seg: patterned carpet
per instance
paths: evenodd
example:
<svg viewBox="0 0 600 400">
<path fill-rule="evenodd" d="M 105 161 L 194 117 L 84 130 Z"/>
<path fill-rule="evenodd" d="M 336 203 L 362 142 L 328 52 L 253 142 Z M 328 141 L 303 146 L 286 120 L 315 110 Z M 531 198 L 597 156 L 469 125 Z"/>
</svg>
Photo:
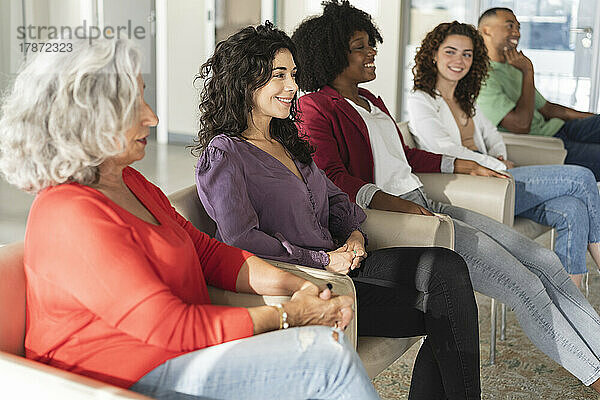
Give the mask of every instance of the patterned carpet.
<svg viewBox="0 0 600 400">
<path fill-rule="evenodd" d="M 593 389 L 584 386 L 578 380 L 536 348 L 524 334 L 517 322 L 513 312 L 507 312 L 506 341 L 499 340 L 500 320 L 500 311 L 498 307 L 498 336 L 496 362 L 493 366 L 489 364 L 490 318 L 490 299 L 484 296 L 476 295 L 479 309 L 482 396 L 483 400 L 560 399 L 569 400 L 600 399 Z M 418 350 L 419 342 L 404 355 L 374 380 L 375 387 L 382 398 L 387 400 L 396 399 L 407 399 L 412 367 Z M 589 301 L 600 312 L 600 275 L 596 271 L 595 265 L 588 254 L 588 267 L 591 272 L 589 282 Z"/>
</svg>

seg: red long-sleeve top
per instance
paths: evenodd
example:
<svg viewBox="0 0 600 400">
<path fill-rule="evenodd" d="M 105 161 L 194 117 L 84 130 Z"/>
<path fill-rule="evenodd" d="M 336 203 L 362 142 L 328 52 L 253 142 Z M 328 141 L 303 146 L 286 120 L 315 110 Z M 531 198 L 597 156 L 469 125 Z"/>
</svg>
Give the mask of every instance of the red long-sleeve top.
<svg viewBox="0 0 600 400">
<path fill-rule="evenodd" d="M 95 189 L 74 183 L 48 188 L 38 194 L 30 210 L 25 240 L 25 270 L 27 278 L 27 327 L 25 344 L 26 357 L 123 387 L 129 387 L 149 371 L 169 359 L 188 352 L 253 335 L 253 325 L 247 310 L 242 308 L 211 305 L 207 292 L 207 284 L 235 291 L 237 276 L 243 262 L 253 254 L 224 244 L 197 230 L 174 210 L 164 194 L 132 168 L 126 168 L 123 173 L 124 182 L 159 222 L 158 226 L 144 221 L 125 210 Z"/>
</svg>

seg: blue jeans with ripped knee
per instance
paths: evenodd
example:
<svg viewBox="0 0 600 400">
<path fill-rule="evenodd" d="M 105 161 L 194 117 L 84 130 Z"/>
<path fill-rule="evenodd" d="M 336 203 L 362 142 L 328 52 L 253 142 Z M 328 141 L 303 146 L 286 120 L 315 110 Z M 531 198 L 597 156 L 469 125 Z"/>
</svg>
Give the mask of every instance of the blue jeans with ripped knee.
<svg viewBox="0 0 600 400">
<path fill-rule="evenodd" d="M 334 340 L 332 328 L 319 325 L 275 331 L 217 345 L 185 354 L 169 360 L 153 369 L 132 386 L 131 390 L 159 399 L 355 399 L 375 400 L 379 398 L 357 354 L 346 341 L 341 331 L 338 340 Z"/>
<path fill-rule="evenodd" d="M 569 274 L 582 274 L 587 272 L 586 263 L 586 256 L 587 244 L 600 242 L 600 198 L 594 175 L 588 168 L 572 165 L 544 165 L 513 168 L 508 171 L 515 178 L 515 215 L 527 218 L 542 224 L 556 228 L 557 233 L 555 251 L 564 267 Z"/>
</svg>

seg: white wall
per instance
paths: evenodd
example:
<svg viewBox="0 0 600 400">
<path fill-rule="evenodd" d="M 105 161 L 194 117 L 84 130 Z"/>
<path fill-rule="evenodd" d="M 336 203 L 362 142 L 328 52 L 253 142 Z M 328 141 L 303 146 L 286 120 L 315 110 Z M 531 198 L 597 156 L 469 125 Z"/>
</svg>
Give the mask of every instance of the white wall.
<svg viewBox="0 0 600 400">
<path fill-rule="evenodd" d="M 397 97 L 399 58 L 399 44 L 401 29 L 400 23 L 401 7 L 401 0 L 351 0 L 350 2 L 357 7 L 369 12 L 380 31 L 384 40 L 383 44 L 378 46 L 378 54 L 375 61 L 377 78 L 372 82 L 361 85 L 376 94 L 381 96 L 390 112 L 394 114 L 397 107 L 397 102 L 402 100 Z M 291 35 L 297 26 L 307 17 L 321 12 L 320 0 L 285 0 L 281 2 L 282 9 L 279 27 Z"/>
<path fill-rule="evenodd" d="M 81 25 L 83 20 L 81 12 L 83 4 L 90 0 L 25 0 L 26 25 L 43 26 L 68 26 L 75 27 Z M 42 35 L 47 34 L 47 31 L 41 31 Z M 87 21 L 88 26 L 91 21 Z M 37 36 L 37 32 L 34 34 Z"/>
<path fill-rule="evenodd" d="M 23 24 L 22 9 L 21 2 L 17 0 L 10 0 L 9 5 L 5 1 L 2 8 L 7 11 L 7 15 L 0 17 L 3 21 L 0 25 L 0 30 L 3 36 L 1 40 L 3 49 L 2 56 L 7 58 L 1 62 L 7 69 L 2 71 L 10 75 L 11 73 L 14 76 L 22 62 L 24 58 L 20 45 L 23 41 L 18 39 L 18 35 L 17 28 Z M 8 17 L 9 23 L 4 27 L 4 23 Z M 5 32 L 7 36 L 4 36 Z"/>
<path fill-rule="evenodd" d="M 23 53 L 20 46 L 24 40 L 18 39 L 19 33 L 16 28 L 23 25 L 22 4 L 21 0 L 0 0 L 0 93 L 6 89 L 18 70 L 23 60 Z M 25 9 L 26 25 L 43 26 L 80 25 L 80 0 L 25 0 Z M 38 32 L 34 33 L 37 40 L 26 40 L 39 42 L 45 39 L 36 37 Z"/>
<path fill-rule="evenodd" d="M 46 17 L 47 19 L 48 25 L 59 26 L 70 26 L 75 27 L 81 25 L 84 19 L 81 12 L 83 4 L 81 4 L 89 0 L 82 1 L 74 0 L 50 0 L 46 1 L 42 0 L 37 0 L 38 6 L 37 5 L 36 21 L 40 21 L 45 15 L 45 10 L 43 10 L 42 3 L 48 3 L 48 13 Z M 93 24 L 93 21 L 88 20 L 87 25 Z M 36 23 L 43 24 L 40 22 L 34 22 Z"/>
<path fill-rule="evenodd" d="M 204 0 L 169 0 L 167 6 L 168 40 L 168 129 L 169 133 L 193 135 L 197 134 L 197 92 L 193 85 L 194 77 L 197 73 L 201 64 L 209 56 L 206 51 L 204 38 L 206 27 L 206 18 L 204 14 L 205 7 Z"/>
<path fill-rule="evenodd" d="M 11 57 L 10 50 L 10 38 L 16 35 L 16 32 L 12 26 L 10 19 L 11 13 L 10 9 L 11 7 L 10 2 L 0 1 L 0 95 L 8 84 L 10 80 L 10 61 Z"/>
<path fill-rule="evenodd" d="M 204 38 L 207 27 L 205 12 L 205 3 L 212 0 L 169 0 L 167 21 L 168 25 L 168 133 L 195 135 L 197 131 L 197 92 L 193 85 L 193 79 L 200 66 L 210 55 Z M 376 59 L 378 79 L 363 86 L 381 96 L 392 113 L 397 109 L 398 64 L 400 29 L 400 14 L 401 2 L 397 0 L 352 0 L 353 4 L 371 13 L 384 38 L 384 42 L 379 48 L 379 53 Z M 278 5 L 280 8 L 278 25 L 290 35 L 302 20 L 321 11 L 320 0 L 281 0 Z"/>
</svg>

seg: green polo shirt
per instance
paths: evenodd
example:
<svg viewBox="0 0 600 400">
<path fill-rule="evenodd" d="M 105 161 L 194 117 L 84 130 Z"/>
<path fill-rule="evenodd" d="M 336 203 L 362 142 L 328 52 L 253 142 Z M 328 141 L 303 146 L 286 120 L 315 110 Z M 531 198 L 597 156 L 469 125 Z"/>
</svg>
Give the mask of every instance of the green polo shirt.
<svg viewBox="0 0 600 400">
<path fill-rule="evenodd" d="M 490 66 L 489 75 L 487 79 L 483 84 L 477 99 L 477 104 L 488 119 L 501 130 L 506 130 L 498 126 L 505 116 L 514 109 L 521 95 L 522 85 L 522 72 L 516 68 L 506 63 L 502 63 L 491 61 Z M 553 118 L 549 120 L 545 120 L 543 116 L 538 110 L 546 104 L 546 99 L 535 89 L 535 109 L 532 120 L 530 134 L 544 136 L 554 136 L 565 122 L 558 118 Z"/>
</svg>

